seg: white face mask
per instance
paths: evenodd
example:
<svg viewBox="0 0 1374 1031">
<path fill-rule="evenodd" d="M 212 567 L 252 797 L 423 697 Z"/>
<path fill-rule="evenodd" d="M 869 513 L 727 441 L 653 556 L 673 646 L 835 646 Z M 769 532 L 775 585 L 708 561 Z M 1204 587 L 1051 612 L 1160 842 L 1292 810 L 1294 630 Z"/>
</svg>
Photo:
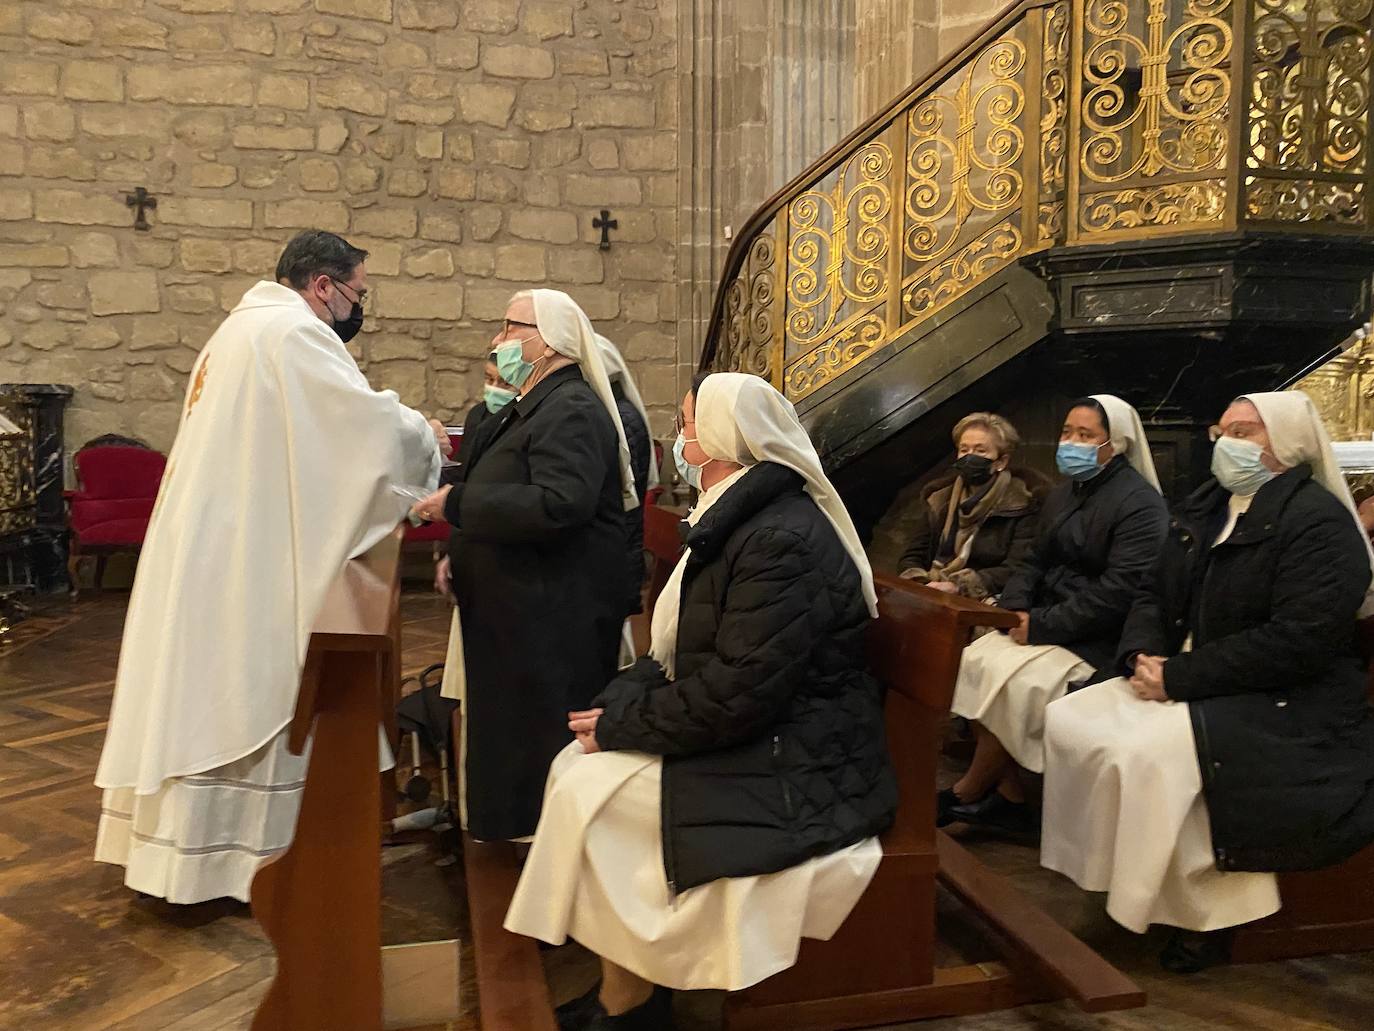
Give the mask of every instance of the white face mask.
<svg viewBox="0 0 1374 1031">
<path fill-rule="evenodd" d="M 1231 437 L 1221 437 L 1215 442 L 1211 465 L 1211 472 L 1225 489 L 1234 495 L 1251 496 L 1278 474 L 1261 463 L 1264 449 L 1254 442 Z"/>
</svg>

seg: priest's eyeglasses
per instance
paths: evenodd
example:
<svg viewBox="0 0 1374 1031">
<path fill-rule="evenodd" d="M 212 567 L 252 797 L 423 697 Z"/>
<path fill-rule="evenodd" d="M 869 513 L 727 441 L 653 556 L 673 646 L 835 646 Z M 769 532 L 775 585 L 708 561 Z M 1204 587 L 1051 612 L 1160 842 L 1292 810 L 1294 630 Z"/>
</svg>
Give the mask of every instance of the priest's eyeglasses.
<svg viewBox="0 0 1374 1031">
<path fill-rule="evenodd" d="M 369 295 L 367 290 L 358 291 L 351 288 L 336 278 L 331 277 L 331 280 L 340 291 L 344 293 L 345 298 L 361 307 L 365 307 Z"/>
</svg>

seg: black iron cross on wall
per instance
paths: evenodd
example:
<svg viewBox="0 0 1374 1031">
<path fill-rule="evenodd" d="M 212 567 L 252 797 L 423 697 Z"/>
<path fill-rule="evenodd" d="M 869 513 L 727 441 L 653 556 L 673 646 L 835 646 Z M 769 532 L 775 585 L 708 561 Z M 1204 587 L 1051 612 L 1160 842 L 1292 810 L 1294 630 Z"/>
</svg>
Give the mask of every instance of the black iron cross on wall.
<svg viewBox="0 0 1374 1031">
<path fill-rule="evenodd" d="M 141 231 L 148 231 L 151 227 L 146 218 L 146 211 L 156 209 L 157 201 L 143 186 L 136 188 L 133 194 L 126 196 L 126 205 L 135 209 L 135 216 L 134 229 Z"/>
<path fill-rule="evenodd" d="M 599 218 L 594 218 L 592 222 L 593 228 L 601 230 L 601 238 L 599 245 L 599 250 L 607 250 L 611 247 L 609 236 L 610 229 L 618 229 L 618 220 L 610 218 L 610 212 L 606 209 L 602 209 Z"/>
</svg>

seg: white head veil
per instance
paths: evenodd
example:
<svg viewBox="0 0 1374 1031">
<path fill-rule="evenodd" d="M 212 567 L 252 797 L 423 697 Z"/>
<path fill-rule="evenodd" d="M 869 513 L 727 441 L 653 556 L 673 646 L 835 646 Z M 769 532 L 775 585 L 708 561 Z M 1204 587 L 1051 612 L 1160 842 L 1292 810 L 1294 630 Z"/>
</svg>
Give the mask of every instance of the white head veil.
<svg viewBox="0 0 1374 1031">
<path fill-rule="evenodd" d="M 1315 405 L 1307 394 L 1297 390 L 1242 395 L 1238 400 L 1248 400 L 1256 407 L 1268 433 L 1274 458 L 1286 468 L 1305 463 L 1311 467 L 1313 479 L 1320 483 L 1348 509 L 1369 554 L 1372 569 L 1374 569 L 1374 551 L 1359 519 L 1357 509 L 1340 468 L 1329 438 Z M 1374 582 L 1359 615 L 1364 616 L 1374 612 Z"/>
<path fill-rule="evenodd" d="M 804 479 L 808 493 L 829 520 L 859 572 L 870 615 L 878 615 L 871 566 L 848 511 L 824 473 L 815 448 L 799 422 L 792 404 L 765 380 L 753 375 L 737 373 L 714 373 L 705 379 L 695 400 L 695 420 L 698 444 L 708 457 L 748 466 L 769 461 L 790 468 Z"/>
<path fill-rule="evenodd" d="M 1115 454 L 1124 455 L 1131 466 L 1154 487 L 1156 491 L 1162 493 L 1147 439 L 1139 415 L 1133 407 L 1118 397 L 1108 394 L 1091 395 L 1092 399 L 1101 404 L 1107 415 L 1110 440 Z"/>
<path fill-rule="evenodd" d="M 594 335 L 610 383 L 620 382 L 625 397 L 638 412 L 650 437 L 650 456 L 647 486 L 650 490 L 660 484 L 659 473 L 653 448 L 651 424 L 644 403 L 623 357 L 615 345 L 606 337 L 598 333 Z"/>
<path fill-rule="evenodd" d="M 626 440 L 615 400 L 590 321 L 582 310 L 568 294 L 557 290 L 536 289 L 531 291 L 537 328 L 546 344 L 552 349 L 579 364 L 583 377 L 604 405 L 616 430 L 624 507 L 627 512 L 639 506 Z"/>
</svg>

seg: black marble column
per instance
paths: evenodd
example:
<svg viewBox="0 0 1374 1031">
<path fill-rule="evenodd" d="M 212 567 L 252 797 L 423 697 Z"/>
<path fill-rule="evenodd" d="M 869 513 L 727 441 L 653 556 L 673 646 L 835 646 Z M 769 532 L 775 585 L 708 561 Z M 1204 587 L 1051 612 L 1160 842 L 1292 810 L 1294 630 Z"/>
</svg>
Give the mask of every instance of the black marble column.
<svg viewBox="0 0 1374 1031">
<path fill-rule="evenodd" d="M 20 428 L 18 433 L 0 437 L 0 594 L 26 590 L 53 592 L 67 589 L 67 536 L 64 497 L 64 413 L 74 388 L 60 384 L 0 384 L 0 413 Z"/>
</svg>

